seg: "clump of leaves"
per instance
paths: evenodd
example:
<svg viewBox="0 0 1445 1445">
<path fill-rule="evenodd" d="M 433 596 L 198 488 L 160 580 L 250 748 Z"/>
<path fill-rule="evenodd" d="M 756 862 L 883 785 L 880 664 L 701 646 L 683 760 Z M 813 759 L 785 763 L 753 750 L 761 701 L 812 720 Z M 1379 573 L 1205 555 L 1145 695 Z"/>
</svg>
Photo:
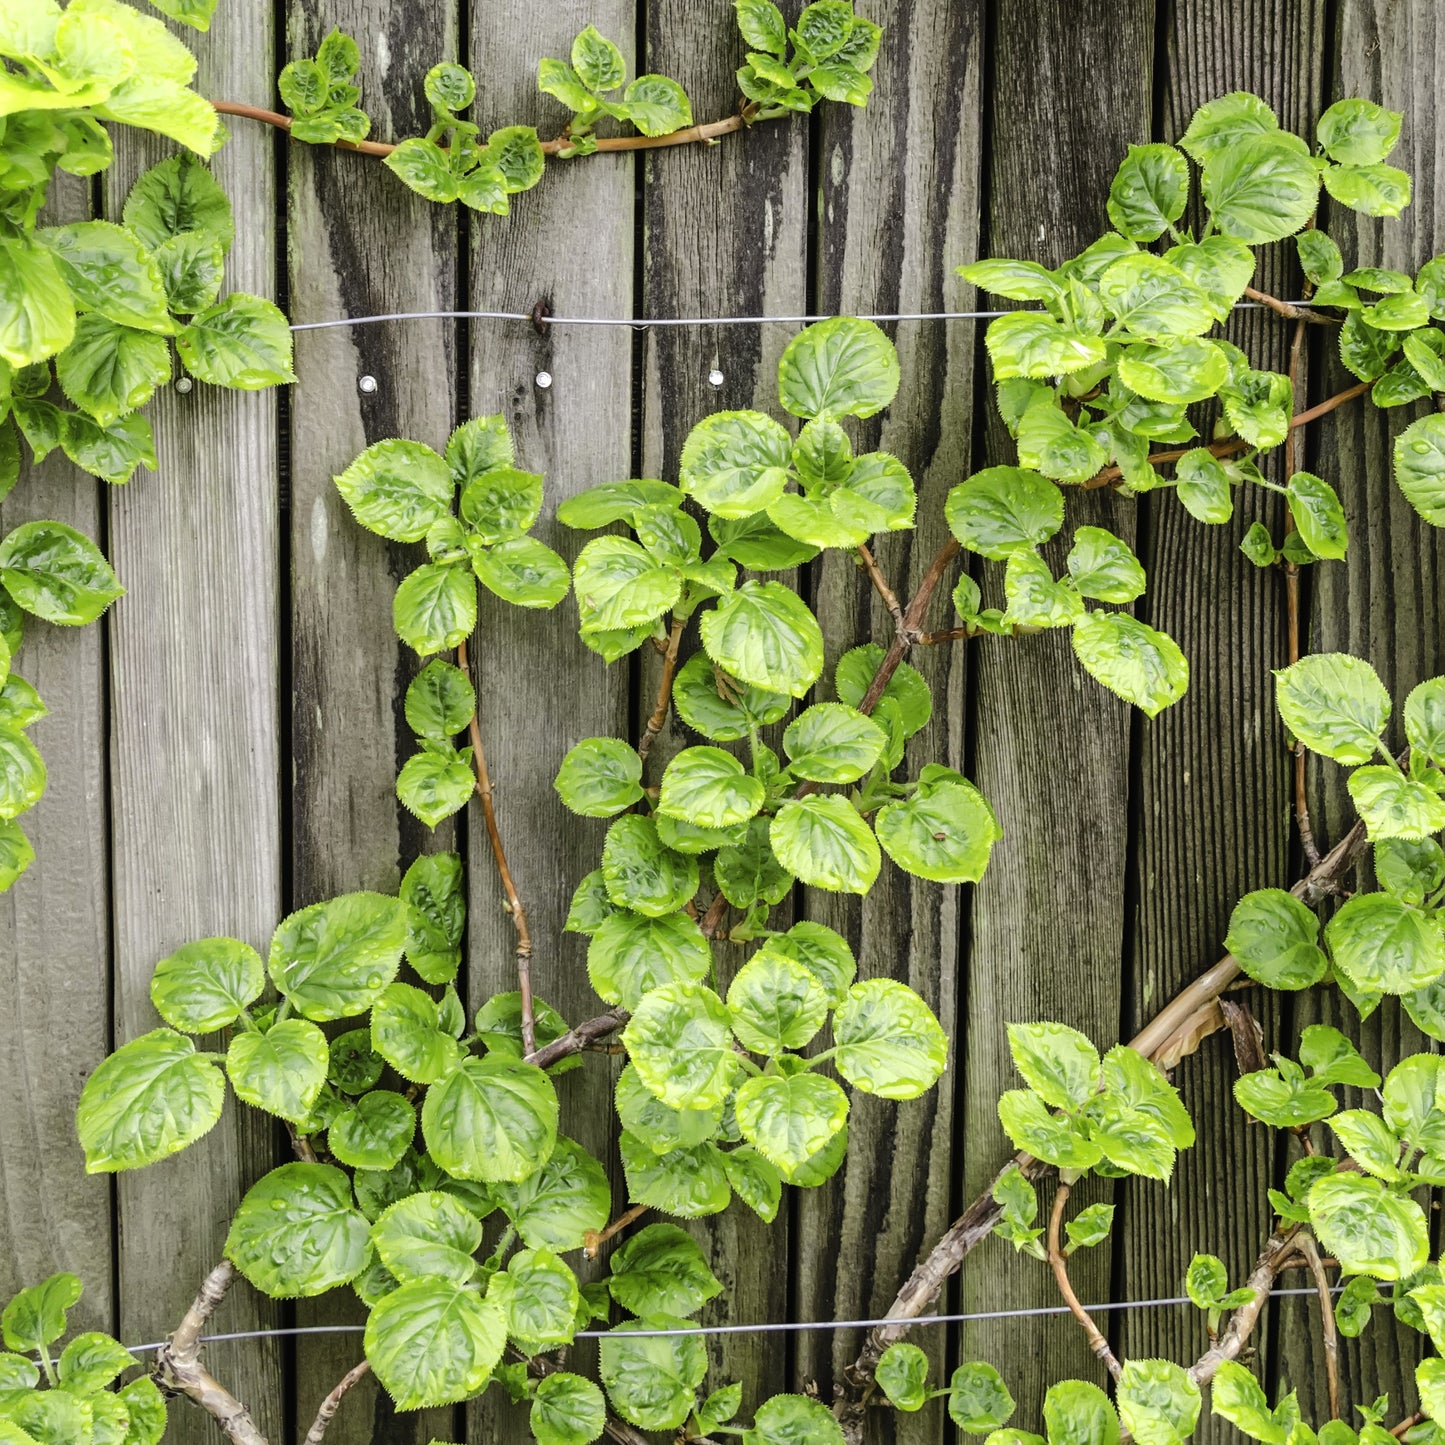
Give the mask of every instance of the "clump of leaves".
<svg viewBox="0 0 1445 1445">
<path fill-rule="evenodd" d="M 816 0 L 801 10 L 796 28 L 789 29 L 779 8 L 770 0 L 733 0 L 739 28 L 749 47 L 747 62 L 738 72 L 739 89 L 758 107 L 757 118 L 763 119 L 790 111 L 808 113 L 821 98 L 863 106 L 873 90 L 870 72 L 877 58 L 882 32 L 881 27 L 854 12 L 852 0 Z"/>
<path fill-rule="evenodd" d="M 334 28 L 319 46 L 314 59 L 298 59 L 287 64 L 278 77 L 278 88 L 283 100 L 292 113 L 290 136 L 313 144 L 327 144 L 342 140 L 353 143 L 366 139 L 371 127 L 370 117 L 356 105 L 362 92 L 356 78 L 360 62 L 359 50 L 353 38 Z"/>
</svg>

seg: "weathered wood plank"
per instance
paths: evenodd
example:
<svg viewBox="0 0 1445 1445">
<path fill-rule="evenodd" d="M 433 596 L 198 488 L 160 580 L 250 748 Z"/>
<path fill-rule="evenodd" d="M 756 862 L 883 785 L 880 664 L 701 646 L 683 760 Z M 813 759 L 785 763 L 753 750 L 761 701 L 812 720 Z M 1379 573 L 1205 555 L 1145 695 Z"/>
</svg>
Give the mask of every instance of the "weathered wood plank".
<svg viewBox="0 0 1445 1445">
<path fill-rule="evenodd" d="M 968 961 L 962 1127 L 965 1199 L 983 1188 L 1006 1148 L 995 1114 L 998 1094 L 1015 1083 L 1003 1026 L 1009 1021 L 1050 1018 L 1081 1029 L 1102 1046 L 1113 1042 L 1121 1027 L 1128 817 L 1130 711 L 1080 671 L 1065 636 L 1046 634 L 1032 639 L 981 641 L 973 666 L 974 778 L 998 812 L 1005 835 L 973 900 Z M 1132 0 L 1112 7 L 1108 26 L 1074 5 L 1002 2 L 996 5 L 986 188 L 989 205 L 982 255 L 1027 257 L 1055 266 L 1107 228 L 1104 204 L 1110 179 L 1127 143 L 1147 136 L 1150 125 L 1153 4 Z M 1021 1408 L 1013 1423 L 1033 1429 L 1044 1388 L 1056 1379 L 1102 1377 L 1076 1325 L 1066 1317 L 964 1327 L 962 1356 L 986 1358 L 1004 1370 Z M 1000 1256 L 997 1267 L 964 1268 L 959 1295 L 964 1311 L 1058 1303 L 1054 1282 L 1044 1267 Z M 1093 496 L 1067 499 L 1066 527 L 1045 555 L 1057 571 L 1076 525 L 1099 524 L 1132 542 L 1133 504 Z M 1107 1253 L 1077 1261 L 1074 1284 L 1084 1300 L 1107 1298 L 1110 1271 Z M 1013 461 L 1014 450 L 990 404 L 985 451 L 990 461 Z M 1001 568 L 991 563 L 983 571 L 986 598 L 1001 585 Z"/>
<path fill-rule="evenodd" d="M 825 104 L 819 119 L 821 203 L 815 312 L 943 311 L 965 290 L 952 268 L 977 256 L 984 6 L 977 4 L 916 7 L 900 3 L 867 9 L 886 32 L 867 109 Z M 869 1318 L 885 1313 L 903 1279 L 947 1224 L 954 1199 L 954 1097 L 959 1063 L 960 889 L 916 881 L 888 863 L 864 902 L 820 893 L 807 897 L 808 915 L 843 931 L 855 946 L 862 976 L 904 979 L 932 1005 L 954 1043 L 949 1073 L 921 1100 L 900 1105 L 854 1092 L 847 1163 L 827 1186 L 798 1194 L 796 1235 L 792 1247 L 796 1315 L 802 1319 Z M 917 530 L 877 537 L 874 554 L 900 597 L 910 595 L 948 534 L 942 513 L 946 492 L 966 475 L 972 443 L 976 326 L 966 323 L 904 323 L 890 328 L 899 350 L 902 378 L 898 398 L 881 418 L 861 426 L 859 450 L 879 447 L 898 455 L 912 471 L 918 491 Z M 851 557 L 829 552 L 817 573 L 816 605 L 824 630 L 830 675 L 839 654 L 865 640 L 889 641 L 894 622 Z M 963 765 L 965 647 L 919 648 L 912 659 L 934 690 L 934 719 L 909 745 L 905 777 L 929 761 Z M 860 1344 L 853 1334 L 802 1335 L 793 1383 L 817 1378 L 824 1400 Z M 880 1415 L 899 1440 L 935 1440 L 947 1429 L 941 1400 L 912 1415 Z M 945 1331 L 919 1331 L 936 1379 L 947 1376 Z M 934 617 L 947 614 L 946 594 Z"/>
<path fill-rule="evenodd" d="M 17 1102 L 0 1119 L 0 1300 L 62 1269 L 80 1275 L 86 1292 L 73 1318 L 78 1328 L 114 1328 L 112 1194 L 109 1180 L 82 1176 L 73 1115 L 84 1079 L 109 1051 L 109 860 L 106 844 L 105 627 L 60 628 L 27 618 L 26 636 L 11 671 L 35 685 L 51 712 L 29 732 L 47 764 L 48 784 L 41 802 L 19 819 L 37 854 L 30 871 L 0 899 L 0 989 L 10 1004 L 0 1015 L 0 1068 Z M 0 536 L 28 520 L 58 519 L 101 541 L 103 486 L 55 452 L 40 465 L 30 464 L 0 511 Z M 57 224 L 86 218 L 91 210 L 85 182 L 62 177 L 53 189 L 44 223 Z"/>
<path fill-rule="evenodd" d="M 1391 441 L 1406 424 L 1426 411 L 1429 403 L 1385 412 L 1357 402 L 1326 417 L 1311 440 L 1317 468 L 1340 492 L 1351 534 L 1348 559 L 1314 567 L 1308 648 L 1312 651 L 1343 651 L 1369 659 L 1397 700 L 1419 681 L 1445 671 L 1445 543 L 1407 504 L 1392 480 Z M 1438 77 L 1445 58 L 1445 24 L 1436 5 L 1348 0 L 1338 8 L 1334 46 L 1337 68 L 1327 100 L 1360 95 L 1404 112 L 1402 140 L 1391 160 L 1414 178 L 1414 202 L 1398 221 L 1372 221 L 1334 207 L 1322 218 L 1350 264 L 1398 267 L 1412 273 L 1445 247 L 1445 190 L 1438 131 Z M 1380 1317 L 1358 1341 L 1343 1342 L 1341 1392 L 1349 1406 L 1388 1390 L 1393 1408 L 1414 1409 L 1413 1367 L 1422 1350 L 1423 1337 Z M 1297 1023 L 1329 1022 L 1343 1029 L 1382 1073 L 1401 1056 L 1428 1046 L 1392 1000 L 1363 1025 L 1343 1001 L 1323 996 L 1306 998 Z M 1281 1316 L 1280 1370 L 1301 1392 L 1302 1408 L 1321 1420 L 1326 1413 L 1317 1313 L 1296 1308 Z M 1325 839 L 1338 838 L 1354 819 L 1341 767 L 1312 759 L 1309 772 L 1316 830 Z M 1318 390 L 1322 397 L 1353 382 L 1326 343 Z M 1397 721 L 1388 736 L 1393 746 L 1404 744 Z"/>
<path fill-rule="evenodd" d="M 121 1042 L 157 1025 L 147 989 L 155 961 L 186 941 L 211 934 L 234 935 L 264 949 L 280 910 L 280 856 L 277 658 L 279 654 L 276 397 L 229 392 L 198 385 L 186 396 L 167 389 L 150 407 L 162 472 L 110 493 L 111 560 L 131 591 L 111 613 L 115 1036 Z M 220 1125 L 182 1157 L 119 1179 L 119 1326 L 126 1340 L 152 1340 L 175 1327 L 204 1274 L 218 1261 L 226 1227 L 244 1188 L 277 1160 L 270 1123 L 231 1102 Z M 236 209 L 236 240 L 228 259 L 227 288 L 270 296 L 275 282 L 273 137 L 269 131 L 239 124 L 213 167 Z M 200 58 L 203 93 L 251 98 L 271 93 L 272 11 L 268 0 L 241 0 L 222 8 L 208 37 L 186 33 Z M 228 1346 L 223 1366 L 228 1384 L 271 1433 L 281 1427 L 280 1345 L 271 1339 Z M 104 179 L 106 213 L 117 216 L 127 188 L 142 167 L 174 152 L 174 147 L 117 136 L 117 163 Z M 226 1304 L 223 1329 L 242 1330 L 276 1322 L 277 1310 L 243 1285 Z M 169 1438 L 198 1445 L 213 1439 L 214 1423 L 193 1411 L 177 1409 Z"/>
<path fill-rule="evenodd" d="M 566 750 L 587 736 L 629 734 L 628 664 L 608 667 L 578 639 L 575 603 L 570 597 L 550 613 L 509 607 L 482 589 L 480 624 L 473 650 L 482 735 L 493 779 L 501 835 L 531 925 L 534 992 L 574 1023 L 601 1010 L 585 971 L 586 937 L 561 932 L 570 899 L 579 879 L 599 865 L 604 826 L 567 813 L 551 784 Z M 631 469 L 631 336 L 624 329 L 556 328 L 543 338 L 529 328 L 473 323 L 469 388 L 472 415 L 504 413 L 512 430 L 520 467 L 546 474 L 544 516 L 532 533 L 572 561 L 587 538 L 555 521 L 557 503 L 594 483 L 625 478 Z M 514 199 L 511 218 L 476 217 L 472 227 L 470 306 L 530 312 L 539 299 L 558 315 L 625 316 L 632 313 L 635 163 L 629 157 L 599 156 L 550 163 L 539 187 Z M 471 53 L 482 81 L 487 124 L 533 123 L 544 136 L 556 134 L 569 118 L 560 105 L 535 89 L 538 56 L 568 57 L 575 34 L 591 22 L 633 61 L 637 16 L 633 0 L 563 0 L 520 27 L 512 7 L 487 3 L 472 10 Z M 499 992 L 516 989 L 515 936 L 477 807 L 468 819 L 471 1008 Z M 563 1131 L 605 1162 L 612 1160 L 614 1060 L 592 1055 L 558 1081 Z M 468 1438 L 475 1442 L 531 1440 L 525 1410 L 494 1389 L 468 1410 Z M 614 1206 L 624 1208 L 625 1185 L 613 1161 Z M 596 1350 L 578 1345 L 574 1368 L 590 1369 Z M 584 1279 L 595 1277 L 575 1253 L 568 1258 Z M 554 378 L 550 390 L 534 384 L 544 369 Z"/>
<path fill-rule="evenodd" d="M 646 250 L 642 260 L 642 312 L 652 316 L 796 315 L 806 308 L 807 124 L 795 119 L 756 126 L 713 147 L 693 146 L 647 154 L 643 164 Z M 642 408 L 643 475 L 676 481 L 679 451 L 693 424 L 718 410 L 754 408 L 777 415 L 776 363 L 792 327 L 703 327 L 652 330 L 644 342 Z M 779 1320 L 788 1310 L 787 1205 L 769 1226 L 736 1199 L 726 1213 L 698 1223 L 693 1230 L 726 1292 L 700 1316 L 706 1322 Z M 647 5 L 646 68 L 676 78 L 686 89 L 698 120 L 711 120 L 732 112 L 738 103 L 735 74 L 746 53 L 727 6 L 678 7 L 664 1 Z M 743 1381 L 745 1417 L 766 1396 L 784 1387 L 784 1351 L 766 1336 L 737 1335 L 710 1340 L 711 1382 Z M 669 756 L 694 738 L 673 717 L 653 752 L 651 781 Z M 644 718 L 651 710 L 657 687 L 656 659 L 644 657 L 637 706 Z M 741 957 L 727 958 L 720 979 L 724 988 Z M 684 659 L 698 647 L 693 634 L 683 641 Z M 784 3 L 784 14 L 794 20 L 800 5 Z M 708 381 L 714 367 L 723 375 L 720 387 Z"/>
<path fill-rule="evenodd" d="M 1238 551 L 1239 538 L 1257 517 L 1280 536 L 1283 509 L 1271 494 L 1241 488 L 1235 520 L 1226 526 L 1202 527 L 1167 492 L 1141 503 L 1141 555 L 1150 579 L 1142 614 L 1178 641 L 1192 665 L 1189 693 L 1141 733 L 1132 982 L 1126 1033 L 1134 1033 L 1173 994 L 1219 955 L 1233 905 L 1245 891 L 1290 884 L 1292 767 L 1276 717 L 1271 669 L 1287 662 L 1284 575 L 1254 568 Z M 1221 1255 L 1235 1279 L 1246 1275 L 1275 1222 L 1265 1196 L 1274 1172 L 1274 1136 L 1239 1111 L 1230 1093 L 1237 1070 L 1228 1038 L 1222 1035 L 1179 1069 L 1175 1079 L 1198 1130 L 1197 1144 L 1183 1154 L 1165 1199 L 1155 1183 L 1128 1181 L 1120 1192 L 1115 1295 L 1121 1300 L 1178 1295 L 1190 1259 L 1197 1250 Z M 1275 2 L 1256 7 L 1242 26 L 1233 5 L 1193 0 L 1175 7 L 1167 21 L 1161 140 L 1176 141 L 1198 105 L 1227 92 L 1249 89 L 1271 103 L 1284 126 L 1311 136 L 1322 86 L 1324 5 Z M 1189 1362 L 1208 1346 L 1199 1312 L 1182 1309 L 1125 1313 L 1115 1331 L 1124 1354 Z M 1259 366 L 1287 373 L 1293 328 L 1271 312 L 1238 312 L 1225 331 Z M 1254 284 L 1276 295 L 1298 295 L 1294 244 L 1264 248 Z M 1283 1009 L 1278 996 L 1265 991 L 1251 999 L 1271 1047 L 1280 1047 Z M 1271 479 L 1284 482 L 1280 455 Z"/>
<path fill-rule="evenodd" d="M 361 888 L 396 891 L 402 871 L 419 852 L 455 846 L 456 826 L 447 821 L 432 834 L 396 800 L 395 774 L 417 744 L 401 710 L 401 696 L 420 662 L 393 634 L 391 601 L 396 585 L 424 556 L 422 547 L 390 544 L 357 526 L 331 480 L 365 445 L 398 435 L 442 449 L 455 419 L 456 324 L 430 320 L 297 333 L 297 386 L 290 409 L 290 489 L 292 721 L 291 907 Z M 458 210 L 418 198 L 376 160 L 297 144 L 289 149 L 287 233 L 291 307 L 296 321 L 455 307 Z M 421 85 L 429 67 L 458 50 L 458 18 L 454 0 L 344 0 L 319 13 L 309 4 L 289 5 L 289 53 L 309 56 L 334 25 L 357 38 L 362 57 L 362 99 L 379 139 L 424 133 L 432 119 Z M 395 1415 L 383 1390 L 370 1376 L 353 1388 L 333 1429 L 352 1439 L 384 1439 L 393 1445 L 452 1436 L 450 1409 Z M 296 1341 L 293 1392 L 302 1425 L 362 1351 L 356 1335 L 306 1336 Z M 297 1305 L 298 1324 L 361 1323 L 366 1312 L 348 1289 Z M 375 392 L 359 392 L 361 376 L 375 378 Z"/>
</svg>

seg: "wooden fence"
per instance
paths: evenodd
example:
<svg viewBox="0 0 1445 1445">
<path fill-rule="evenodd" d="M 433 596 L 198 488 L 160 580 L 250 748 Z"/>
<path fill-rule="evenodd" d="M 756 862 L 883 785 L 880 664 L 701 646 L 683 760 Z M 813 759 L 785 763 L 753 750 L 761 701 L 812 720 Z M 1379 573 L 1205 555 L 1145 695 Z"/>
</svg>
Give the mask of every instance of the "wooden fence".
<svg viewBox="0 0 1445 1445">
<path fill-rule="evenodd" d="M 36 730 L 51 788 L 29 821 L 40 861 L 0 903 L 0 1189 L 0 1296 L 59 1267 L 85 1277 L 84 1319 L 139 1344 L 172 1329 L 219 1246 L 241 1188 L 283 1157 L 283 1143 L 239 1109 L 181 1159 L 118 1179 L 84 1177 L 72 1120 L 78 1088 L 110 1046 L 153 1025 L 147 987 L 154 961 L 191 937 L 226 932 L 262 946 L 285 911 L 340 891 L 392 888 L 419 850 L 456 845 L 473 856 L 467 985 L 475 1002 L 509 983 L 511 939 L 483 838 L 422 829 L 394 801 L 393 777 L 413 743 L 397 699 L 416 662 L 391 635 L 391 592 L 413 557 L 353 525 L 330 480 L 367 442 L 396 434 L 440 445 L 460 415 L 505 412 L 526 465 L 548 475 L 543 539 L 574 556 L 578 541 L 550 518 L 558 500 L 602 479 L 675 475 L 680 443 L 695 420 L 721 407 L 774 406 L 774 364 L 792 326 L 647 330 L 416 321 L 298 335 L 295 385 L 283 394 L 167 393 L 152 406 L 163 470 L 109 491 L 51 459 L 3 505 L 4 524 L 53 515 L 101 536 L 129 592 L 99 629 L 35 631 L 20 661 L 53 710 Z M 378 312 L 475 308 L 621 317 L 959 309 L 972 299 L 953 268 L 981 254 L 1062 260 L 1103 228 L 1106 185 L 1128 142 L 1176 138 L 1199 102 L 1250 88 L 1305 131 L 1333 97 L 1361 94 L 1406 112 L 1399 163 L 1414 174 L 1415 200 L 1401 223 L 1330 218 L 1348 259 L 1413 269 L 1442 247 L 1445 154 L 1436 126 L 1445 16 L 1422 0 L 861 0 L 887 29 L 872 102 L 673 151 L 557 163 L 506 220 L 424 204 L 368 158 L 293 145 L 243 120 L 215 164 L 238 212 L 231 284 L 280 299 L 297 322 Z M 942 1088 L 902 1107 L 857 1097 L 846 1167 L 823 1189 L 796 1193 L 771 1229 L 739 1207 L 696 1228 L 728 1290 L 707 1321 L 852 1318 L 881 1314 L 914 1261 L 1005 1157 L 994 1101 L 1009 1079 L 1004 1022 L 1054 1017 L 1107 1042 L 1128 1034 L 1217 953 L 1239 894 L 1295 877 L 1287 763 L 1269 673 L 1285 659 L 1283 581 L 1238 554 L 1250 507 L 1229 527 L 1201 528 L 1169 498 L 1133 500 L 1071 497 L 1071 519 L 1105 524 L 1135 544 L 1152 579 L 1140 612 L 1181 642 L 1194 672 L 1188 697 L 1150 724 L 1082 677 L 1060 637 L 926 652 L 938 711 L 914 747 L 965 769 L 997 806 L 1007 834 L 977 889 L 939 888 L 889 870 L 867 903 L 806 895 L 798 907 L 853 938 L 864 974 L 903 977 L 930 999 L 955 1042 Z M 563 115 L 534 89 L 536 63 L 589 22 L 687 88 L 700 119 L 731 112 L 741 48 L 725 0 L 275 0 L 227 0 L 199 49 L 205 94 L 270 105 L 277 67 L 338 25 L 357 36 L 376 136 L 424 130 L 421 76 L 439 58 L 467 59 L 478 72 L 480 121 L 558 127 Z M 502 829 L 534 922 L 539 992 L 572 1019 L 595 1012 L 578 937 L 559 930 L 573 883 L 594 864 L 602 828 L 567 819 L 550 786 L 561 753 L 583 735 L 631 730 L 655 662 L 609 668 L 579 644 L 569 603 L 547 616 L 486 607 L 476 649 Z M 1390 484 L 1390 414 L 1344 408 L 1313 431 L 1311 456 L 1345 499 L 1351 556 L 1310 574 L 1308 643 L 1368 655 L 1396 694 L 1445 667 L 1443 548 Z M 1271 1136 L 1229 1103 L 1229 1046 L 1217 1038 L 1179 1071 L 1200 1135 L 1171 1186 L 1124 1187 L 1115 1243 L 1080 1260 L 1076 1284 L 1086 1301 L 1177 1295 L 1192 1252 L 1214 1248 L 1240 1273 L 1270 1232 Z M 1010 449 L 987 397 L 980 325 L 899 323 L 900 401 L 863 431 L 909 464 L 920 488 L 919 530 L 880 541 L 880 562 L 903 591 L 936 552 L 947 488 Z M 213 1346 L 213 1366 L 281 1442 L 360 1353 L 359 1338 L 339 1333 Z M 1002 1367 L 1030 1422 L 1047 1381 L 1099 1373 L 1072 1321 L 1032 1318 L 917 1334 L 937 1363 L 982 1356 Z M 714 1339 L 714 1379 L 744 1379 L 749 1397 L 831 1378 L 860 1342 L 851 1333 Z M 329 1436 L 339 1442 L 524 1439 L 525 1418 L 488 1396 L 471 1408 L 395 1418 L 374 1389 L 358 1388 Z M 1271 1306 L 1261 1368 L 1323 1418 L 1317 1306 L 1296 1299 Z M 1047 1270 L 992 1243 L 969 1260 L 946 1303 L 981 1311 L 1056 1303 Z M 1412 1403 L 1413 1336 L 1381 1320 L 1344 1354 L 1347 1398 Z M 832 558 L 807 578 L 834 657 L 889 624 L 856 567 Z M 1197 1311 L 1110 1315 L 1118 1349 L 1188 1361 L 1202 1345 Z M 568 1132 L 605 1152 L 611 1123 L 603 1060 L 561 1081 Z M 356 1323 L 342 1298 L 279 1308 L 240 1288 L 216 1327 Z M 1363 1048 L 1377 1066 L 1422 1044 L 1391 1007 L 1363 1027 Z M 1256 311 L 1229 329 L 1263 364 L 1284 368 L 1285 323 Z M 1337 769 L 1312 770 L 1318 830 L 1337 839 L 1351 817 Z M 133 174 L 163 153 L 129 139 L 94 204 L 114 214 Z M 1270 1043 L 1335 1005 L 1261 1001 Z M 953 1430 L 937 1404 L 874 1431 L 927 1442 Z M 1289 245 L 1266 256 L 1259 285 L 1286 296 L 1300 284 Z M 1312 395 L 1338 389 L 1341 370 L 1321 341 L 1309 359 Z M 168 1440 L 216 1440 L 212 1423 L 178 1405 Z"/>
</svg>

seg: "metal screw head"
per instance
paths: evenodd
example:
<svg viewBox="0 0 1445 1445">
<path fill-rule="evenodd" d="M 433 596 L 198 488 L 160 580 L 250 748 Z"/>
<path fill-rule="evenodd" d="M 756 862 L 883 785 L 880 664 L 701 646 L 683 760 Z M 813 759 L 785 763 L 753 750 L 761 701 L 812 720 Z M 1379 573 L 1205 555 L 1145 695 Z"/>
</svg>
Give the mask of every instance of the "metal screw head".
<svg viewBox="0 0 1445 1445">
<path fill-rule="evenodd" d="M 535 379 L 536 386 L 540 389 L 546 390 L 552 386 L 553 379 L 551 375 L 548 371 L 543 370 L 537 373 Z"/>
<path fill-rule="evenodd" d="M 364 395 L 373 395 L 378 391 L 379 387 L 376 377 L 369 375 L 362 375 L 358 381 L 358 391 Z"/>
<path fill-rule="evenodd" d="M 723 372 L 715 367 L 708 373 L 708 381 L 710 385 L 716 388 L 721 387 L 725 380 Z"/>
<path fill-rule="evenodd" d="M 182 376 L 175 381 L 174 385 L 174 389 L 177 393 L 186 394 L 190 392 L 193 387 L 193 383 L 190 377 L 186 376 Z"/>
</svg>

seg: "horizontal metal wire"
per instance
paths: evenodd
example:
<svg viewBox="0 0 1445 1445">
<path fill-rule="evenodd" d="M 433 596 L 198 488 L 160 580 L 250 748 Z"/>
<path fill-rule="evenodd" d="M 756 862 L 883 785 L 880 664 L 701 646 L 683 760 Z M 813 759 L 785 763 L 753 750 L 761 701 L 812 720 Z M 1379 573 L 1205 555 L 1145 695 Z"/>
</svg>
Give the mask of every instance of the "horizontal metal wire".
<svg viewBox="0 0 1445 1445">
<path fill-rule="evenodd" d="M 355 327 L 397 321 L 441 319 L 466 319 L 532 323 L 547 326 L 581 326 L 618 327 L 639 330 L 671 327 L 793 325 L 809 324 L 836 318 L 829 315 L 801 315 L 625 318 L 545 316 L 522 312 L 455 310 L 434 311 L 391 313 L 293 324 L 290 328 L 294 332 Z M 935 312 L 850 314 L 852 318 L 880 322 L 912 322 L 993 319 L 1010 313 L 1001 311 L 945 311 Z M 1236 304 L 1235 310 L 1264 310 L 1260 302 L 1244 302 Z M 1306 302 L 1291 302 L 1285 304 L 1302 305 Z"/>
<path fill-rule="evenodd" d="M 885 1317 L 876 1319 L 785 1322 L 692 1327 L 684 1329 L 624 1331 L 628 1338 L 658 1338 L 789 1332 L 815 1332 L 886 1327 L 896 1325 L 913 1326 L 993 1321 L 1016 1318 L 1065 1315 L 1071 1312 L 1065 1305 L 921 1316 L 911 1318 Z M 281 1336 L 318 1335 L 361 1333 L 365 1326 L 332 1325 L 248 1331 L 202 1336 L 202 1342 L 211 1343 Z M 1101 1303 L 1083 1307 L 1090 1313 L 1136 1310 L 1187 1305 L 1192 1302 L 1186 1295 L 1149 1300 Z M 1316 1287 L 1273 1289 L 1270 1298 L 1318 1295 Z M 579 1331 L 575 1339 L 601 1339 L 614 1333 L 606 1330 Z M 129 1347 L 131 1354 L 141 1354 L 158 1350 L 164 1342 Z M 1343 1286 L 1335 1286 L 1330 1293 L 1339 1293 Z"/>
</svg>

